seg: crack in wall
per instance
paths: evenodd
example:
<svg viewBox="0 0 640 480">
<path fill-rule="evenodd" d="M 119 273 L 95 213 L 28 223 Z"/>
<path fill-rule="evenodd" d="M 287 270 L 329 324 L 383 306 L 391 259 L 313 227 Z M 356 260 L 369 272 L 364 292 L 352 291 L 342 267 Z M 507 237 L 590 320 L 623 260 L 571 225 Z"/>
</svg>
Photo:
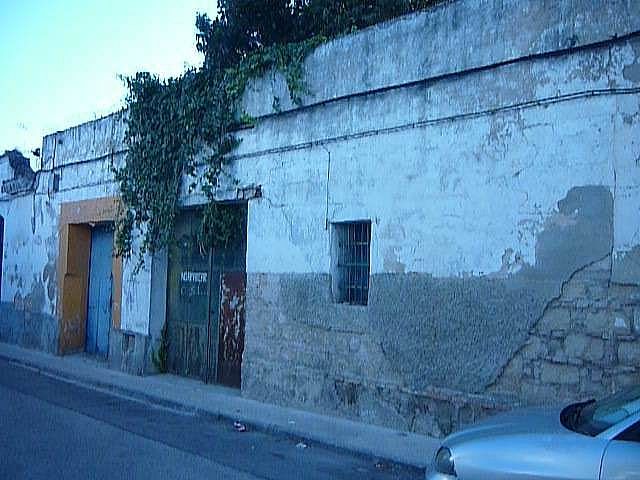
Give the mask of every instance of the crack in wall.
<svg viewBox="0 0 640 480">
<path fill-rule="evenodd" d="M 621 286 L 611 278 L 612 253 L 604 257 L 594 261 L 575 272 L 564 282 L 561 295 L 549 302 L 544 313 L 529 332 L 529 337 L 502 368 L 498 377 L 487 388 L 491 393 L 513 391 L 522 402 L 529 403 L 538 403 L 561 398 L 596 397 L 610 393 L 625 385 L 636 384 L 640 379 L 640 346 L 637 342 L 640 338 L 640 285 Z"/>
<path fill-rule="evenodd" d="M 572 272 L 567 279 L 562 282 L 559 294 L 548 301 L 541 313 L 534 322 L 529 331 L 530 337 L 518 348 L 504 365 L 500 369 L 496 374 L 496 378 L 486 385 L 485 390 L 490 390 L 495 387 L 502 379 L 503 375 L 515 357 L 521 354 L 528 345 L 532 335 L 536 334 L 536 329 L 542 320 L 548 313 L 550 309 L 555 308 L 558 301 L 562 299 L 568 284 L 573 281 L 575 277 L 597 264 L 607 259 L 612 257 L 612 253 L 608 253 L 602 257 L 594 260 Z M 610 286 L 612 273 L 610 269 L 610 273 L 608 281 Z M 614 263 L 611 260 L 610 264 Z"/>
</svg>

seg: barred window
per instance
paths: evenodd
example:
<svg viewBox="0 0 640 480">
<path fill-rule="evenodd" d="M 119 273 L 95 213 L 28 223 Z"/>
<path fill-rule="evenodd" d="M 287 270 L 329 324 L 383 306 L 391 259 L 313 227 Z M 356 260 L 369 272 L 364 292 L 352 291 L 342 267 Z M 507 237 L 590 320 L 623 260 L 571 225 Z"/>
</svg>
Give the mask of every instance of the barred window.
<svg viewBox="0 0 640 480">
<path fill-rule="evenodd" d="M 354 221 L 354 222 L 333 223 L 332 260 L 332 284 L 334 300 L 339 303 L 346 303 L 354 305 L 367 305 L 368 299 L 370 264 L 371 221 Z"/>
</svg>

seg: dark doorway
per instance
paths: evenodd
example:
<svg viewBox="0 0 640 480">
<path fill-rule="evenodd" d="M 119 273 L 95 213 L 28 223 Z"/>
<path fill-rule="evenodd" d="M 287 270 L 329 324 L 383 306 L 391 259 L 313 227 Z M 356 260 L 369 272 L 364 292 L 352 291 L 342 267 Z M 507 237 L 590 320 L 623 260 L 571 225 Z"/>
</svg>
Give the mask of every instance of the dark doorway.
<svg viewBox="0 0 640 480">
<path fill-rule="evenodd" d="M 246 204 L 237 204 L 232 208 L 238 208 L 240 213 L 233 242 L 225 249 L 217 249 L 200 244 L 198 236 L 202 213 L 198 210 L 185 210 L 177 220 L 176 230 L 177 246 L 170 252 L 168 282 L 167 329 L 169 340 L 169 370 L 173 373 L 239 388 L 241 380 L 241 362 L 244 345 L 244 310 L 246 274 Z"/>
</svg>

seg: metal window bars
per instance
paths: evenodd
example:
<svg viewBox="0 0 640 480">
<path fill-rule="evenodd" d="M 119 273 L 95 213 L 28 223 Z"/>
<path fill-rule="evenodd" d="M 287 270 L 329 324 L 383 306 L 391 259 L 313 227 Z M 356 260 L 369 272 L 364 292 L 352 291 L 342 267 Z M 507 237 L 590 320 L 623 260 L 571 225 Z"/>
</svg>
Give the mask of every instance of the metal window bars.
<svg viewBox="0 0 640 480">
<path fill-rule="evenodd" d="M 338 244 L 337 272 L 338 276 L 338 301 L 355 305 L 366 305 L 368 301 L 370 252 L 371 225 L 370 220 L 335 224 Z"/>
</svg>

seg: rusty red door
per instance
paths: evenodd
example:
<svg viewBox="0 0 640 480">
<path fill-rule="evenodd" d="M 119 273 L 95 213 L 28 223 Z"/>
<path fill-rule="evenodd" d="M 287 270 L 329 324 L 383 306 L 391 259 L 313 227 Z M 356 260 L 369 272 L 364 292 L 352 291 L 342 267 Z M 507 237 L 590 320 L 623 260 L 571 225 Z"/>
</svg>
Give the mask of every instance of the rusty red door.
<svg viewBox="0 0 640 480">
<path fill-rule="evenodd" d="M 222 273 L 221 289 L 220 318 L 218 348 L 218 369 L 217 374 L 219 383 L 233 387 L 239 388 L 241 383 L 241 366 L 244 347 L 245 317 L 246 273 L 241 271 Z"/>
<path fill-rule="evenodd" d="M 212 277 L 218 276 L 219 280 L 216 286 L 219 290 L 217 334 L 211 339 L 216 342 L 215 349 L 217 353 L 216 370 L 217 382 L 231 387 L 240 388 L 241 384 L 241 367 L 244 348 L 245 319 L 246 277 L 246 225 L 247 213 L 246 204 L 240 204 L 237 208 L 241 209 L 237 226 L 238 230 L 233 237 L 232 243 L 225 248 L 214 252 Z"/>
</svg>

